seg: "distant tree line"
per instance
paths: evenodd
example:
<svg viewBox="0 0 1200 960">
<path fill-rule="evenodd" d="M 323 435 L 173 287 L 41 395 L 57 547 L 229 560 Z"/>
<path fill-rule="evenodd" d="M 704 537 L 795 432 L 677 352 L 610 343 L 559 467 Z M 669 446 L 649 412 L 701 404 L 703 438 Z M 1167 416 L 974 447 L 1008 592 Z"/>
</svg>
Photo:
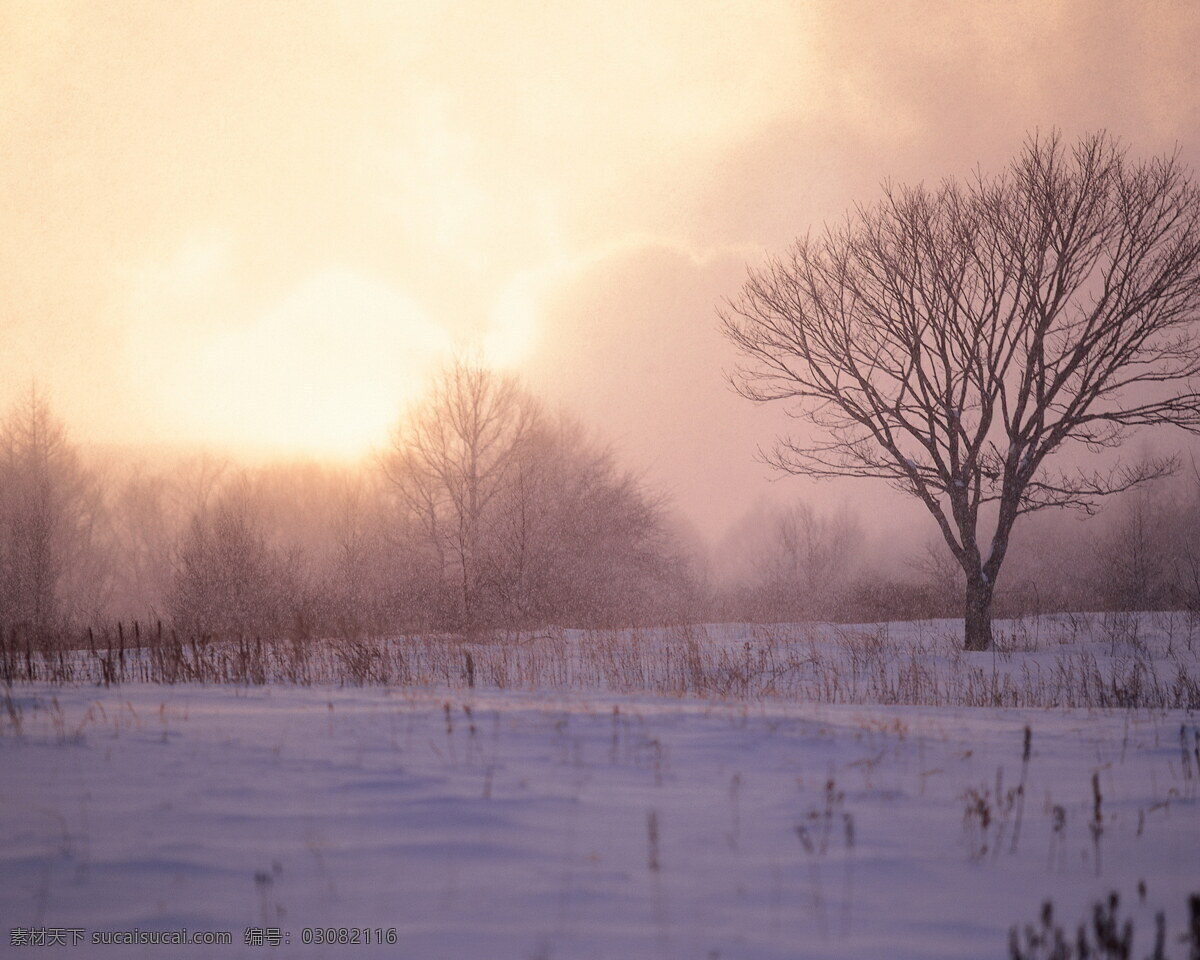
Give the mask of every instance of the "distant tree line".
<svg viewBox="0 0 1200 960">
<path fill-rule="evenodd" d="M 370 635 L 437 631 L 473 636 L 485 631 L 535 629 L 546 625 L 611 626 L 683 619 L 697 605 L 698 589 L 693 559 L 682 546 L 666 503 L 580 424 L 550 412 L 514 379 L 462 362 L 442 372 L 425 398 L 400 421 L 385 452 L 357 469 L 308 464 L 242 468 L 206 455 L 170 466 L 86 465 L 44 396 L 33 389 L 10 410 L 0 429 L 0 619 L 5 628 L 44 634 L 113 619 L 155 621 L 192 636 Z"/>
<path fill-rule="evenodd" d="M 318 637 L 437 633 L 471 636 L 548 627 L 610 627 L 692 621 L 868 621 L 961 616 L 961 569 L 936 540 L 881 549 L 849 505 L 827 513 L 803 503 L 753 507 L 716 550 L 716 563 L 689 539 L 669 504 L 580 423 L 552 412 L 513 379 L 462 362 L 443 372 L 423 400 L 406 413 L 382 454 L 354 469 L 311 463 L 243 467 L 206 455 L 158 465 L 87 461 L 37 389 L 26 392 L 0 421 L 0 629 L 46 635 L 134 619 L 196 637 Z M 1015 537 L 1010 572 L 995 599 L 998 615 L 1065 610 L 1200 609 L 1200 472 L 1194 469 L 1174 482 L 1132 491 L 1088 523 L 1054 515 L 1035 519 Z"/>
<path fill-rule="evenodd" d="M 823 515 L 804 504 L 785 506 L 760 506 L 747 513 L 722 544 L 730 563 L 714 591 L 712 619 L 759 622 L 810 620 L 857 622 L 961 617 L 962 572 L 939 537 L 931 534 L 927 541 L 882 547 L 879 530 L 873 539 L 848 506 Z M 1200 614 L 1200 470 L 1195 467 L 1177 478 L 1120 495 L 1095 517 L 1049 514 L 1034 518 L 1015 534 L 1008 578 L 995 591 L 996 614 L 1006 617 L 1066 611 L 1136 611 L 1181 610 Z"/>
</svg>

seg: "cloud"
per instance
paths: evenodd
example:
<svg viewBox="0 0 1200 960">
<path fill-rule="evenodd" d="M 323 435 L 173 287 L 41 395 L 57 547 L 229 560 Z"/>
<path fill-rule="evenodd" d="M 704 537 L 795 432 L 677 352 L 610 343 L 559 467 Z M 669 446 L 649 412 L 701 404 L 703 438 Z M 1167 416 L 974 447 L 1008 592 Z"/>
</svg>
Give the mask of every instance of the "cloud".
<svg viewBox="0 0 1200 960">
<path fill-rule="evenodd" d="M 535 389 L 550 400 L 580 414 L 616 442 L 624 462 L 645 472 L 651 481 L 674 496 L 682 509 L 708 533 L 722 529 L 742 509 L 737 491 L 761 484 L 768 471 L 754 461 L 756 437 L 765 425 L 779 422 L 775 413 L 763 414 L 732 394 L 724 382 L 723 369 L 733 358 L 719 331 L 715 306 L 743 273 L 743 259 L 738 251 L 711 251 L 700 255 L 666 241 L 641 237 L 577 259 L 545 288 L 539 302 L 539 337 L 524 366 Z"/>
</svg>

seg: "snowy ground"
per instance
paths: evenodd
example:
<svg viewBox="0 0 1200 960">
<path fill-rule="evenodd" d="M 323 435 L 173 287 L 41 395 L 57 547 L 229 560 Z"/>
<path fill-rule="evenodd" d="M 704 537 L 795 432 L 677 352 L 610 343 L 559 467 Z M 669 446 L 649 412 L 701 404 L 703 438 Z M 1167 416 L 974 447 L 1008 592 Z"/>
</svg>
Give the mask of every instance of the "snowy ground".
<svg viewBox="0 0 1200 960">
<path fill-rule="evenodd" d="M 1034 922 L 1047 898 L 1071 939 L 1094 902 L 1117 890 L 1121 917 L 1134 919 L 1136 958 L 1151 954 L 1156 911 L 1166 912 L 1169 957 L 1185 956 L 1186 896 L 1200 890 L 1200 818 L 1196 715 L 1182 710 L 1063 710 L 749 702 L 573 690 L 540 693 L 455 688 L 165 686 L 129 682 L 115 687 L 14 685 L 0 736 L 0 909 L 0 956 L 127 957 L 396 956 L 410 958 L 579 958 L 1006 957 L 1009 927 Z M 229 945 L 94 945 L 99 931 L 229 931 Z M 395 945 L 305 945 L 305 930 L 334 927 L 397 932 Z M 35 936 L 83 930 L 80 946 L 14 946 L 14 930 Z M 275 930 L 288 945 L 247 945 L 247 932 L 271 938 Z M 1031 730 L 1031 755 L 1023 765 L 1025 726 Z"/>
</svg>

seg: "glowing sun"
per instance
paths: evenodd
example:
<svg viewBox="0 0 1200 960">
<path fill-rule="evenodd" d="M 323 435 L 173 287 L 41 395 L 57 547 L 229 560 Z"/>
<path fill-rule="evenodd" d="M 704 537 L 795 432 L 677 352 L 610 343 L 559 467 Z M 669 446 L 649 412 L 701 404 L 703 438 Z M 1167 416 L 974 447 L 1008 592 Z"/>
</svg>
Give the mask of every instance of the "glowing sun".
<svg viewBox="0 0 1200 960">
<path fill-rule="evenodd" d="M 329 269 L 310 276 L 276 306 L 245 326 L 218 335 L 199 345 L 188 365 L 183 414 L 191 432 L 206 440 L 270 451 L 341 457 L 357 456 L 385 439 L 403 404 L 420 394 L 430 376 L 450 354 L 451 344 L 446 331 L 428 319 L 417 304 L 387 286 L 342 269 Z"/>
</svg>

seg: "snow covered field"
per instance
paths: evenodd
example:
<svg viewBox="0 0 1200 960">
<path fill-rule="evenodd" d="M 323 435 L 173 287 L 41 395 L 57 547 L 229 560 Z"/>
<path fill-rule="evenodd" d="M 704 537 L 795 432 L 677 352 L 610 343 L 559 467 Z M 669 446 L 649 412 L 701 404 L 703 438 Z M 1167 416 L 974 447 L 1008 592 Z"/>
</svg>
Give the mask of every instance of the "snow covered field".
<svg viewBox="0 0 1200 960">
<path fill-rule="evenodd" d="M 1006 957 L 1010 927 L 1036 923 L 1047 899 L 1070 941 L 1097 901 L 1117 890 L 1119 920 L 1133 920 L 1135 958 L 1152 954 L 1156 912 L 1165 912 L 1168 957 L 1186 957 L 1187 896 L 1200 890 L 1200 721 L 1189 709 L 1054 709 L 811 702 L 756 693 L 749 698 L 619 692 L 579 683 L 545 690 L 498 689 L 481 681 L 404 687 L 14 684 L 0 728 L 0 914 L 4 919 L 0 956 L 235 957 L 577 958 Z M 176 931 L 229 931 L 229 945 L 93 944 L 105 931 Z M 395 944 L 317 945 L 327 928 L 357 928 Z M 1017 674 L 1050 656 L 1042 641 L 1002 657 L 1003 670 Z M 1139 660 L 1163 661 L 1166 641 L 1147 624 L 1137 639 Z M 1172 633 L 1171 669 L 1195 670 L 1197 653 Z M 82 929 L 80 945 L 14 945 L 14 935 L 71 939 Z M 853 650 L 832 640 L 851 675 Z M 1119 660 L 1115 638 L 1092 638 Z M 729 649 L 744 648 L 731 627 Z"/>
</svg>

